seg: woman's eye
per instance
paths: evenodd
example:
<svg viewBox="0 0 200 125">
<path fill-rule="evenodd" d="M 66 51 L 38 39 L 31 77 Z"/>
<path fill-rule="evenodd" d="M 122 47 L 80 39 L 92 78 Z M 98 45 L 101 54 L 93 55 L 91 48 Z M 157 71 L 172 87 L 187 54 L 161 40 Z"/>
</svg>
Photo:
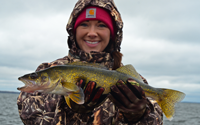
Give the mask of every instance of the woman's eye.
<svg viewBox="0 0 200 125">
<path fill-rule="evenodd" d="M 99 27 L 108 27 L 104 24 L 99 24 Z"/>
<path fill-rule="evenodd" d="M 84 27 L 89 26 L 85 23 L 82 23 L 78 26 L 83 26 Z"/>
</svg>

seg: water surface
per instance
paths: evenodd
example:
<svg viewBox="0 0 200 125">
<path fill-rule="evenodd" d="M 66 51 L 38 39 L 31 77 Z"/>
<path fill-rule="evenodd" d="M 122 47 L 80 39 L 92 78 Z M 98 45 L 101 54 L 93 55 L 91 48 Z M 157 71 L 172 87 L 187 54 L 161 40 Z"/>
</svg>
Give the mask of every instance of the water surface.
<svg viewBox="0 0 200 125">
<path fill-rule="evenodd" d="M 200 103 L 178 103 L 176 106 L 176 110 L 175 115 L 172 121 L 170 121 L 165 118 L 164 119 L 164 125 L 200 125 Z M 23 125 L 19 116 L 17 106 L 17 100 L 18 94 L 0 93 L 0 125 Z"/>
</svg>

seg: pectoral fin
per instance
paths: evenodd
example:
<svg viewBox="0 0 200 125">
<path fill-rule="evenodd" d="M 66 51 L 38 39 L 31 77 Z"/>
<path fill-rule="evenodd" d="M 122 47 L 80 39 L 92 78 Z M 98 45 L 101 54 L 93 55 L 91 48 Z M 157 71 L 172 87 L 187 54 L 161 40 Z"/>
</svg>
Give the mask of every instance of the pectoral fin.
<svg viewBox="0 0 200 125">
<path fill-rule="evenodd" d="M 83 104 L 84 102 L 84 93 L 82 89 L 83 88 L 79 88 L 79 90 L 71 93 L 70 95 L 69 93 L 69 98 L 73 100 L 75 103 L 79 104 Z"/>
<path fill-rule="evenodd" d="M 71 109 L 70 99 L 76 103 L 79 104 L 83 104 L 84 102 L 84 93 L 81 87 L 80 89 L 79 87 L 78 91 L 72 92 L 68 94 L 70 95 L 66 96 L 65 95 L 65 99 L 67 104 Z"/>
<path fill-rule="evenodd" d="M 70 100 L 69 96 L 64 96 L 65 98 L 65 100 L 68 106 L 71 108 Z"/>
</svg>

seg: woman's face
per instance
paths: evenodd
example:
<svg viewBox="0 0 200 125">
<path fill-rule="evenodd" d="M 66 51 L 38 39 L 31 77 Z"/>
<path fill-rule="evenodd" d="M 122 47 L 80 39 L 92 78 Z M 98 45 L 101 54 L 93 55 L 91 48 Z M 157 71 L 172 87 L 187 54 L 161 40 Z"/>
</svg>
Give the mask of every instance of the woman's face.
<svg viewBox="0 0 200 125">
<path fill-rule="evenodd" d="M 90 53 L 90 51 L 102 52 L 107 46 L 109 42 L 110 38 L 110 31 L 106 24 L 100 21 L 96 20 L 90 20 L 79 23 L 81 24 L 77 27 L 76 32 L 76 40 L 79 47 L 79 48 L 88 53 Z"/>
</svg>

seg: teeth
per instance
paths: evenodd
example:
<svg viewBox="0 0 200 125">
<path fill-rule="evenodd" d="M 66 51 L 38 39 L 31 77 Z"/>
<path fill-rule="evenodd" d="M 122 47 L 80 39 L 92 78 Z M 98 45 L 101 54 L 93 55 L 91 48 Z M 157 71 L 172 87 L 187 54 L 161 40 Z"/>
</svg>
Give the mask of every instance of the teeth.
<svg viewBox="0 0 200 125">
<path fill-rule="evenodd" d="M 92 44 L 97 44 L 99 42 L 94 42 L 86 41 L 87 43 Z"/>
</svg>

